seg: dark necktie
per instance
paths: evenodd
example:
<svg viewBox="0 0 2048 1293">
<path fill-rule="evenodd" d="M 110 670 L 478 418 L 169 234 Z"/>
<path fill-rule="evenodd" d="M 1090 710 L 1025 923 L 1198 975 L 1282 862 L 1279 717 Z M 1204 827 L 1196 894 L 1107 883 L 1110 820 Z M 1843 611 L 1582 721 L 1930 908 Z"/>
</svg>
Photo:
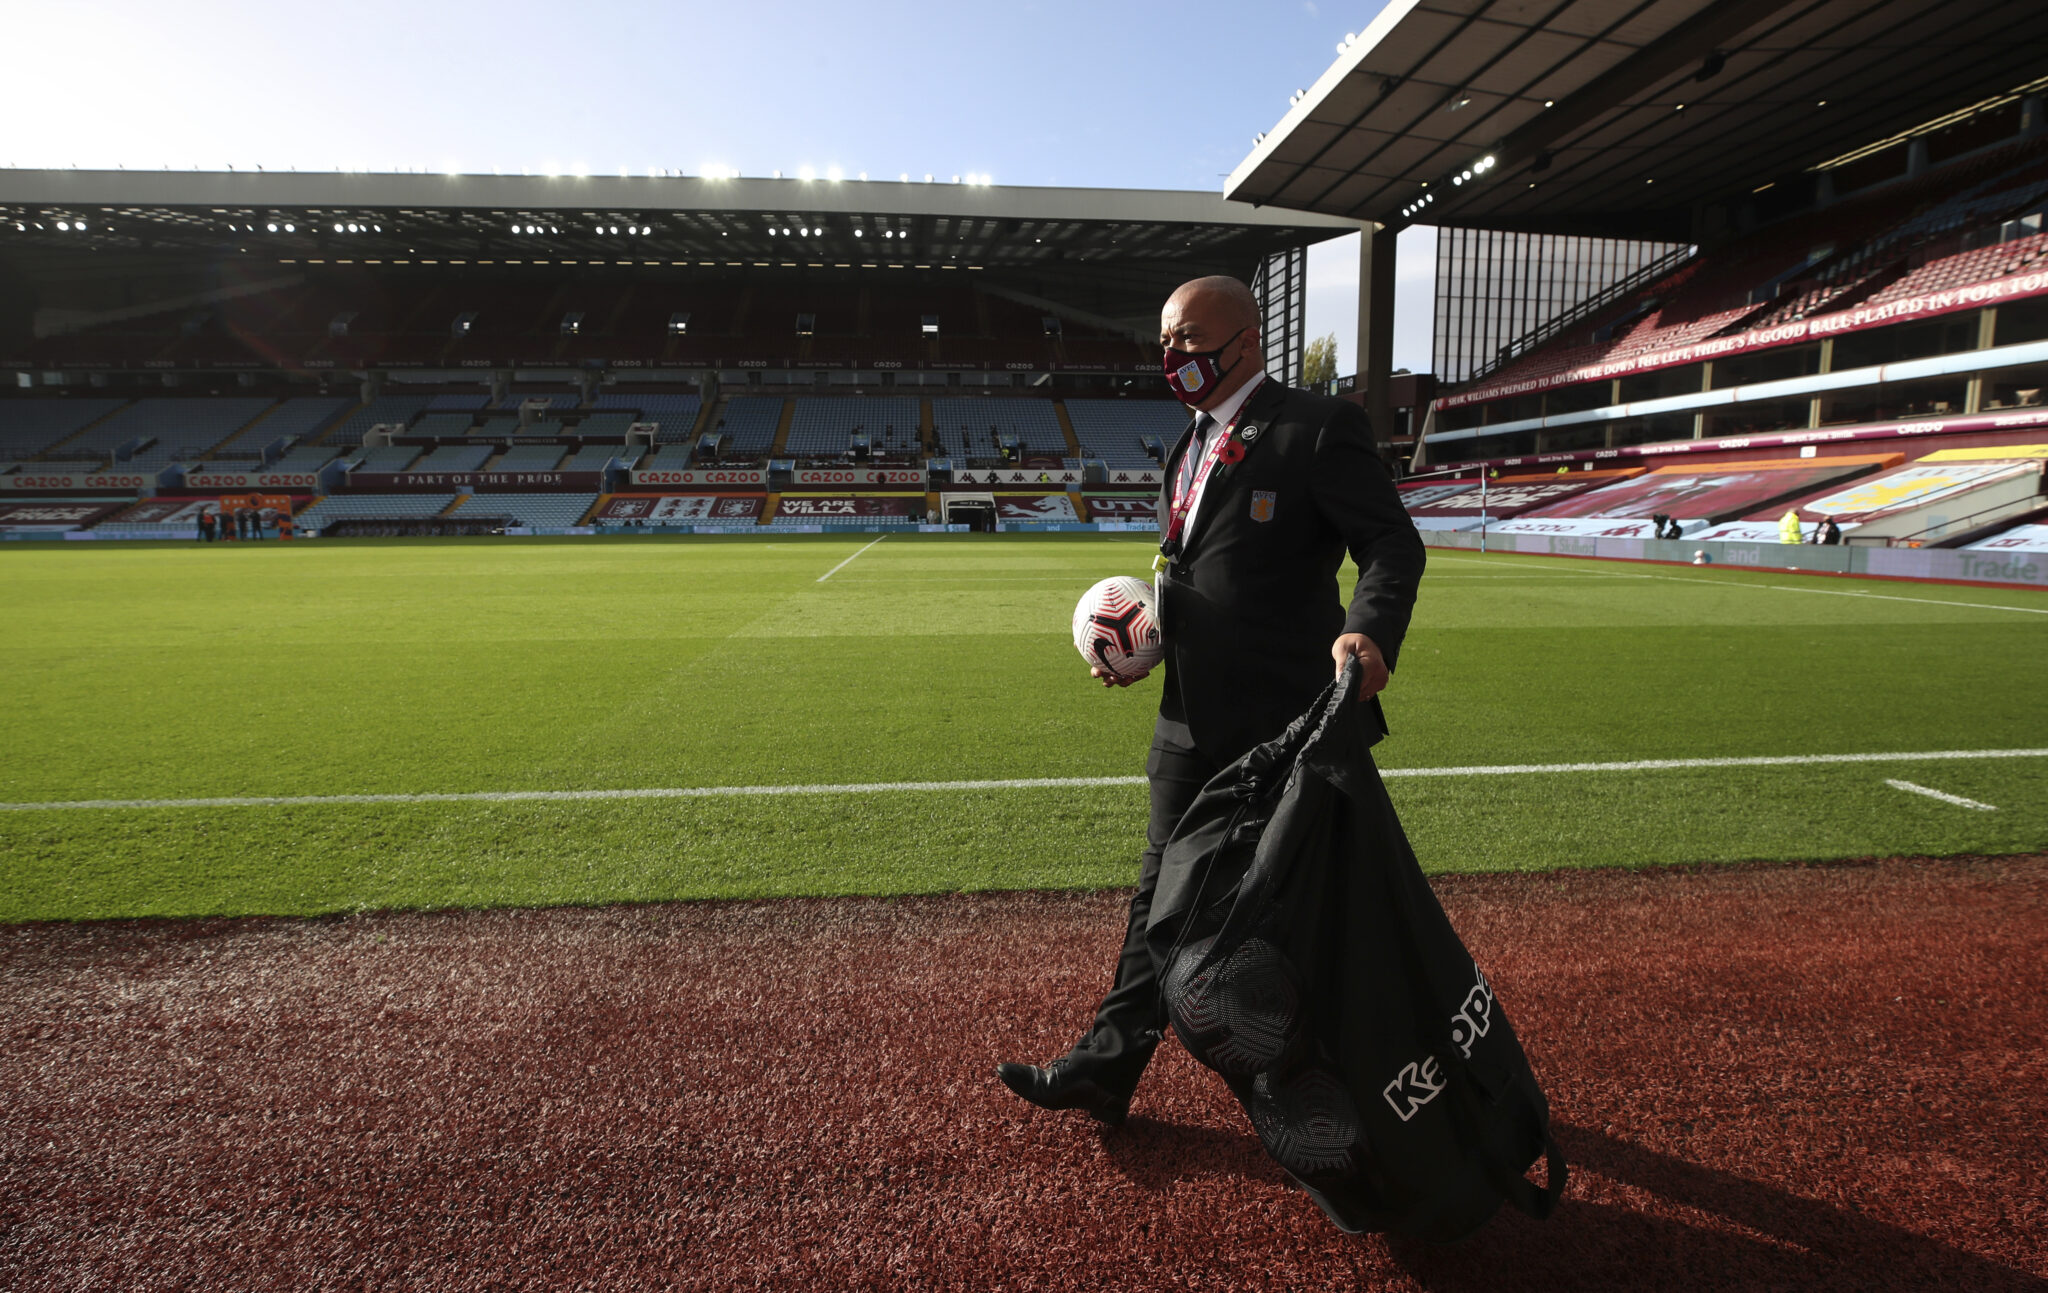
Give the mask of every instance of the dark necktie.
<svg viewBox="0 0 2048 1293">
<path fill-rule="evenodd" d="M 1194 424 L 1192 437 L 1183 457 L 1178 477 L 1177 495 L 1185 499 L 1191 489 L 1199 463 L 1204 454 L 1206 435 L 1215 422 L 1207 412 L 1199 412 Z"/>
</svg>

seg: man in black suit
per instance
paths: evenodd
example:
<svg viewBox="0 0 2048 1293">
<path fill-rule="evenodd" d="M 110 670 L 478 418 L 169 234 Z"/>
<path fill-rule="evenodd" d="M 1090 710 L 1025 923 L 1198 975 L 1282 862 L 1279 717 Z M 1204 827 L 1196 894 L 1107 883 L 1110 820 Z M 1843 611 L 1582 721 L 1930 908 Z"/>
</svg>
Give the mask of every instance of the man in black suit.
<svg viewBox="0 0 2048 1293">
<path fill-rule="evenodd" d="M 1425 560 L 1424 546 L 1375 450 L 1371 423 L 1358 405 L 1285 387 L 1264 373 L 1255 297 L 1242 282 L 1221 277 L 1192 280 L 1177 290 L 1163 309 L 1161 335 L 1168 384 L 1197 415 L 1169 458 L 1159 504 L 1162 536 L 1159 593 L 1166 666 L 1158 720 L 1146 767 L 1150 794 L 1147 842 L 1114 981 L 1086 1037 L 1048 1066 L 1002 1063 L 997 1074 L 1016 1094 L 1047 1109 L 1080 1109 L 1111 1125 L 1122 1123 L 1135 1087 L 1166 1026 L 1155 968 L 1144 939 L 1163 846 L 1205 782 L 1256 745 L 1280 735 L 1354 655 L 1364 662 L 1362 689 L 1384 731 L 1376 695 L 1386 685 L 1405 633 Z M 1336 577 L 1348 550 L 1361 572 L 1347 605 L 1340 601 Z M 1097 668 L 1091 672 L 1106 686 L 1131 683 Z"/>
</svg>

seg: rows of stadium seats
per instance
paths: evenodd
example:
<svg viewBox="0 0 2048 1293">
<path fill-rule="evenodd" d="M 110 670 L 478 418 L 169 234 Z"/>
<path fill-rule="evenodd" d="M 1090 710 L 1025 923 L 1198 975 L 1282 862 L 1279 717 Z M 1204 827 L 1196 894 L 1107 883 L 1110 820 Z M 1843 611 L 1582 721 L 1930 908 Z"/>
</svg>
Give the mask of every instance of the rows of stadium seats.
<svg viewBox="0 0 2048 1293">
<path fill-rule="evenodd" d="M 2040 140 L 1997 149 L 1980 157 L 1786 219 L 1689 262 L 1652 285 L 1483 377 L 1486 384 L 1544 380 L 1574 369 L 1687 345 L 1715 336 L 1785 323 L 1835 309 L 1885 302 L 2006 276 L 2040 266 L 2048 257 L 2040 234 L 1972 247 L 1965 244 L 1997 237 L 2001 222 L 2048 201 L 2048 157 Z"/>
<path fill-rule="evenodd" d="M 414 395 L 381 395 L 348 417 L 325 438 L 327 443 L 343 447 L 358 446 L 372 427 L 382 424 L 405 424 L 422 412 L 428 405 L 430 397 Z"/>
<path fill-rule="evenodd" d="M 96 398 L 76 399 L 35 398 L 0 401 L 0 462 L 12 462 L 34 457 L 94 422 L 113 413 L 124 404 L 124 400 Z"/>
<path fill-rule="evenodd" d="M 564 450 L 558 445 L 513 445 L 490 466 L 493 471 L 516 472 L 542 472 L 555 470 L 564 455 Z"/>
<path fill-rule="evenodd" d="M 358 470 L 368 473 L 392 473 L 403 471 L 420 456 L 420 450 L 415 446 L 393 445 L 368 450 L 356 460 Z"/>
<path fill-rule="evenodd" d="M 1161 400 L 1129 400 L 1068 398 L 1064 403 L 1084 457 L 1095 457 L 1113 468 L 1144 468 L 1158 465 L 1145 449 L 1142 439 L 1154 436 L 1169 449 L 1187 429 L 1190 415 L 1177 402 Z"/>
<path fill-rule="evenodd" d="M 714 429 L 728 437 L 727 452 L 730 456 L 755 457 L 765 455 L 771 448 L 779 424 L 784 402 L 780 397 L 741 396 L 728 401 Z"/>
<path fill-rule="evenodd" d="M 267 398 L 218 397 L 158 398 L 141 399 L 123 408 L 65 444 L 67 454 L 111 457 L 118 447 L 143 437 L 153 441 L 122 466 L 137 470 L 158 469 L 175 462 L 192 462 L 266 411 L 274 402 Z"/>
<path fill-rule="evenodd" d="M 800 397 L 796 401 L 784 450 L 794 457 L 830 457 L 846 454 L 854 431 L 865 431 L 873 446 L 887 445 L 908 450 L 916 444 L 920 415 L 917 401 L 898 397 L 848 398 L 841 399 Z"/>
<path fill-rule="evenodd" d="M 478 445 L 450 444 L 438 446 L 430 450 L 407 470 L 414 472 L 471 472 L 480 470 L 494 452 L 489 444 Z"/>
<path fill-rule="evenodd" d="M 353 402 L 342 397 L 317 396 L 287 399 L 230 440 L 217 447 L 211 456 L 212 460 L 257 457 L 265 446 L 284 438 L 296 442 L 311 439 L 341 415 Z"/>
<path fill-rule="evenodd" d="M 1027 456 L 1067 457 L 1072 452 L 1050 401 L 1034 398 L 973 399 L 937 398 L 932 400 L 933 426 L 950 452 L 960 452 L 956 446 L 965 443 L 987 444 L 992 438 L 997 444 L 1013 439 L 1021 443 Z"/>
<path fill-rule="evenodd" d="M 2027 272 L 2048 263 L 2048 234 L 2038 234 L 1943 257 L 1920 266 L 1869 298 L 1869 304 L 1881 304 L 1887 301 Z"/>
<path fill-rule="evenodd" d="M 689 438 L 701 413 L 701 397 L 695 394 L 649 393 L 641 394 L 613 391 L 599 394 L 594 405 L 599 409 L 632 410 L 640 415 L 636 418 L 628 418 L 618 423 L 618 433 L 622 435 L 631 421 L 651 421 L 660 425 L 657 441 L 661 443 L 680 443 Z M 596 419 L 586 418 L 584 424 L 587 433 L 599 433 L 591 426 Z"/>
<path fill-rule="evenodd" d="M 575 526 L 596 502 L 598 495 L 594 493 L 480 493 L 469 496 L 456 511 L 456 515 L 505 517 L 522 526 L 555 528 Z"/>
<path fill-rule="evenodd" d="M 316 530 L 334 520 L 394 517 L 399 518 L 431 517 L 440 514 L 454 502 L 458 495 L 448 494 L 343 494 L 326 496 L 302 512 L 295 520 L 303 528 Z"/>
</svg>

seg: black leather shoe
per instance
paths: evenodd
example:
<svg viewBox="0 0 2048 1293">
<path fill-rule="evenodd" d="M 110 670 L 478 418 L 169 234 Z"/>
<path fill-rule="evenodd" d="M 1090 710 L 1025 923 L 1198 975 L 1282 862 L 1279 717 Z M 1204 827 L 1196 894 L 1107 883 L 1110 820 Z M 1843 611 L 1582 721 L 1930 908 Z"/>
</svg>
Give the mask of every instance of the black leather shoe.
<svg viewBox="0 0 2048 1293">
<path fill-rule="evenodd" d="M 1096 1120 L 1112 1126 L 1123 1125 L 1127 1116 L 1130 1097 L 1113 1093 L 1094 1080 L 1074 1075 L 1065 1057 L 1043 1067 L 1017 1063 L 1002 1063 L 997 1066 L 996 1075 L 1011 1090 L 1023 1099 L 1048 1110 L 1080 1109 Z"/>
</svg>

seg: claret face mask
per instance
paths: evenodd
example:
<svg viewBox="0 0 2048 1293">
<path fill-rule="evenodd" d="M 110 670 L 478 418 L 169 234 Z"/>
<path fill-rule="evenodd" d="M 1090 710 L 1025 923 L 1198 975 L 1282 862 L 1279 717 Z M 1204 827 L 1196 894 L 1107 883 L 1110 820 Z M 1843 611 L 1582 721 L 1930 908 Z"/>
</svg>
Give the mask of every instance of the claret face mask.
<svg viewBox="0 0 2048 1293">
<path fill-rule="evenodd" d="M 1219 367 L 1217 357 L 1240 337 L 1245 329 L 1241 328 L 1220 346 L 1205 352 L 1191 352 L 1170 348 L 1165 349 L 1163 363 L 1166 380 L 1175 395 L 1184 405 L 1195 406 L 1208 397 L 1218 382 L 1237 367 L 1235 362 L 1228 371 Z"/>
</svg>

